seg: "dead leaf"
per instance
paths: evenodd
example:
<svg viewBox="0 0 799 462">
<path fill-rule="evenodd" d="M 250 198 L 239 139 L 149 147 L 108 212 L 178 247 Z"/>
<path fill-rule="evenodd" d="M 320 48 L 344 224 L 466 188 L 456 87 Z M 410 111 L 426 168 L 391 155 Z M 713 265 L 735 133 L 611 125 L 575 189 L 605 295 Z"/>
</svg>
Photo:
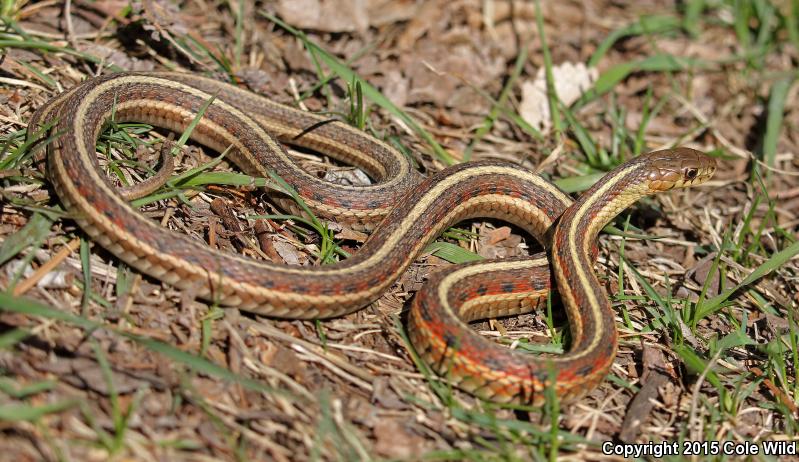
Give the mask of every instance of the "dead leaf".
<svg viewBox="0 0 799 462">
<path fill-rule="evenodd" d="M 358 231 L 352 229 L 348 227 L 342 227 L 342 230 L 334 235 L 335 239 L 350 240 L 362 243 L 368 239 L 369 235 L 365 233 Z"/>
<path fill-rule="evenodd" d="M 144 61 L 126 54 L 120 51 L 96 43 L 92 43 L 87 46 L 79 44 L 78 49 L 83 52 L 98 57 L 108 63 L 113 64 L 129 71 L 150 71 L 154 69 L 154 64 L 150 61 Z"/>
<path fill-rule="evenodd" d="M 400 59 L 409 82 L 408 103 L 432 103 L 438 106 L 457 107 L 463 111 L 479 112 L 488 108 L 488 101 L 472 88 L 481 88 L 496 81 L 503 71 L 504 62 L 498 53 L 493 53 L 489 50 L 477 50 L 472 43 L 464 42 L 443 43 L 425 41 L 417 45 L 413 52 L 404 54 Z"/>
<path fill-rule="evenodd" d="M 91 359 L 79 357 L 75 359 L 59 358 L 59 361 L 41 369 L 59 375 L 61 379 L 79 388 L 89 389 L 105 396 L 110 396 L 109 384 L 99 364 Z M 112 382 L 115 393 L 120 394 L 132 393 L 144 387 L 149 386 L 149 381 L 132 376 L 129 370 L 122 372 L 112 368 Z"/>
<path fill-rule="evenodd" d="M 402 21 L 406 21 L 413 18 L 419 8 L 419 2 L 412 0 L 371 0 L 367 2 L 367 9 L 369 18 L 369 22 L 372 27 L 378 27 Z"/>
<path fill-rule="evenodd" d="M 372 402 L 376 403 L 383 408 L 399 410 L 403 409 L 407 409 L 410 407 L 408 403 L 400 398 L 390 387 L 388 377 L 378 377 L 373 382 Z"/>
<path fill-rule="evenodd" d="M 300 383 L 308 383 L 305 363 L 299 359 L 293 351 L 276 343 L 269 342 L 259 358 L 262 363 L 279 371 L 293 378 Z"/>
<path fill-rule="evenodd" d="M 409 90 L 410 90 L 408 81 L 398 69 L 391 69 L 385 73 L 381 87 L 383 94 L 398 107 L 404 107 L 407 103 Z"/>
<path fill-rule="evenodd" d="M 643 349 L 643 358 L 644 372 L 642 378 L 643 385 L 630 403 L 624 418 L 619 436 L 620 441 L 631 443 L 636 440 L 643 425 L 655 406 L 654 399 L 658 396 L 660 387 L 668 383 L 669 379 L 665 371 L 671 376 L 676 378 L 672 363 L 666 362 L 661 350 L 644 344 Z"/>
<path fill-rule="evenodd" d="M 374 448 L 377 453 L 385 457 L 403 459 L 410 458 L 422 452 L 425 440 L 408 429 L 399 419 L 385 418 L 377 422 L 373 429 L 375 440 Z"/>
<path fill-rule="evenodd" d="M 487 244 L 494 245 L 508 238 L 511 234 L 511 228 L 507 226 L 503 226 L 490 231 L 486 235 L 487 240 Z"/>
<path fill-rule="evenodd" d="M 544 68 L 539 68 L 534 81 L 526 81 L 522 83 L 522 98 L 519 110 L 520 115 L 529 123 L 546 134 L 551 128 L 551 120 Z M 568 106 L 575 102 L 585 91 L 591 87 L 598 77 L 598 70 L 594 68 L 587 68 L 583 62 L 574 63 L 566 62 L 552 68 L 555 89 L 559 99 L 564 105 Z"/>
<path fill-rule="evenodd" d="M 275 251 L 279 254 L 281 259 L 288 265 L 301 265 L 307 262 L 307 257 L 298 251 L 294 246 L 287 242 L 278 240 L 273 243 Z"/>
<path fill-rule="evenodd" d="M 331 169 L 327 171 L 323 179 L 332 183 L 350 186 L 354 185 L 357 186 L 367 186 L 372 184 L 372 182 L 368 175 L 361 170 L 356 168 L 344 168 L 340 169 Z"/>
<path fill-rule="evenodd" d="M 499 228 L 492 228 L 483 224 L 480 229 L 480 236 L 479 241 L 478 254 L 488 259 L 492 259 L 517 256 L 522 252 L 520 245 L 522 240 L 521 236 L 512 233 L 512 229 L 506 225 Z"/>
<path fill-rule="evenodd" d="M 688 276 L 701 286 L 705 285 L 709 277 L 710 281 L 708 284 L 707 297 L 712 297 L 719 294 L 720 270 L 718 266 L 712 275 L 710 274 L 716 254 L 712 253 L 707 256 L 698 262 L 694 268 L 690 269 L 687 273 Z M 724 288 L 730 288 L 735 286 L 735 282 L 725 275 L 724 282 Z"/>
<path fill-rule="evenodd" d="M 363 32 L 369 27 L 369 19 L 366 0 L 280 0 L 276 8 L 279 15 L 288 23 L 299 29 L 309 29 L 327 32 Z"/>
</svg>

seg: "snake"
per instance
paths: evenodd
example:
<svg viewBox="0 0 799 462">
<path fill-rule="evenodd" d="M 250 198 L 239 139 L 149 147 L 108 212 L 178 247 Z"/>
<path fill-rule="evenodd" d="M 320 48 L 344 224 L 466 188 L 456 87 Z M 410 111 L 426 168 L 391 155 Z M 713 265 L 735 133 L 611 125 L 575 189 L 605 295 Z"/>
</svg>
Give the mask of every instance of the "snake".
<svg viewBox="0 0 799 462">
<path fill-rule="evenodd" d="M 460 163 L 426 176 L 417 171 L 405 153 L 345 123 L 284 105 L 234 85 L 194 74 L 172 72 L 124 72 L 90 78 L 51 99 L 34 113 L 29 124 L 29 136 L 46 140 L 46 174 L 67 213 L 91 239 L 134 269 L 207 301 L 273 318 L 314 319 L 337 317 L 360 309 L 378 299 L 444 230 L 466 219 L 491 218 L 509 222 L 545 245 L 547 252 L 524 257 L 455 265 L 433 273 L 413 299 L 407 316 L 408 338 L 424 363 L 458 387 L 488 401 L 541 405 L 549 388 L 563 401 L 576 400 L 598 385 L 611 369 L 619 342 L 609 298 L 592 268 L 598 233 L 612 218 L 643 196 L 704 182 L 715 172 L 715 160 L 699 151 L 680 146 L 637 156 L 611 171 L 575 201 L 548 180 L 510 161 L 488 160 Z M 268 178 L 275 173 L 289 188 L 268 193 L 278 206 L 292 213 L 307 213 L 372 233 L 355 255 L 330 265 L 300 266 L 255 259 L 210 248 L 203 240 L 170 231 L 131 206 L 129 200 L 158 188 L 151 182 L 141 190 L 121 188 L 104 173 L 96 151 L 98 136 L 110 122 L 136 121 L 178 132 L 186 131 L 202 110 L 189 138 L 220 153 L 249 176 Z M 505 348 L 477 334 L 468 324 L 474 320 L 528 313 L 542 306 L 552 288 L 559 292 L 569 323 L 570 349 L 561 355 L 532 355 Z M 309 173 L 291 159 L 283 143 L 319 152 L 365 171 L 374 182 L 367 186 L 334 184 Z M 292 190 L 305 202 L 302 208 L 293 197 Z"/>
</svg>

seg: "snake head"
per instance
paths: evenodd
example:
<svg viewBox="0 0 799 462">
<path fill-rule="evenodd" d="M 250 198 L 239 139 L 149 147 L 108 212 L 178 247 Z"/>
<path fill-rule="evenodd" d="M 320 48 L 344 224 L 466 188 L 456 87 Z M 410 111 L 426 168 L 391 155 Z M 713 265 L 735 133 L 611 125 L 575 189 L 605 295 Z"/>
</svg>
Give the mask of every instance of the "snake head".
<svg viewBox="0 0 799 462">
<path fill-rule="evenodd" d="M 686 187 L 703 183 L 713 176 L 716 169 L 716 163 L 714 159 L 699 151 L 682 147 L 652 152 L 638 158 L 647 158 L 650 162 L 647 175 L 650 192 L 655 193 L 677 188 Z"/>
</svg>

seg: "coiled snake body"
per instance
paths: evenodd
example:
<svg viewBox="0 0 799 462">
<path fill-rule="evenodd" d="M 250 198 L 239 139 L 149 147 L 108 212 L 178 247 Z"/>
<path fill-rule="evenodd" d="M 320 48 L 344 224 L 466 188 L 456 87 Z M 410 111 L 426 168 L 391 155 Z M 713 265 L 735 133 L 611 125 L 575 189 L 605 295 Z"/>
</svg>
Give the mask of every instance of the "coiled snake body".
<svg viewBox="0 0 799 462">
<path fill-rule="evenodd" d="M 333 317 L 352 312 L 377 299 L 398 278 L 427 244 L 448 227 L 468 218 L 489 217 L 510 221 L 544 243 L 549 228 L 561 217 L 551 233 L 551 263 L 571 328 L 571 350 L 560 356 L 536 357 L 499 347 L 471 331 L 465 323 L 472 320 L 528 312 L 537 307 L 550 290 L 549 264 L 545 255 L 465 265 L 434 274 L 414 300 L 409 318 L 410 339 L 423 359 L 459 387 L 493 401 L 541 404 L 544 388 L 550 384 L 561 399 L 575 399 L 589 390 L 605 376 L 616 354 L 617 336 L 610 304 L 592 269 L 589 252 L 599 230 L 614 216 L 643 195 L 703 182 L 713 174 L 715 162 L 700 152 L 683 148 L 644 154 L 612 171 L 574 203 L 547 180 L 508 162 L 488 161 L 460 164 L 423 179 L 400 152 L 348 126 L 278 104 L 244 90 L 206 78 L 180 73 L 122 73 L 91 79 L 62 94 L 37 111 L 29 125 L 32 130 L 48 121 L 55 121 L 51 131 L 59 135 L 48 146 L 48 175 L 65 208 L 90 237 L 135 269 L 177 287 L 189 289 L 204 299 L 273 317 L 310 319 Z M 250 175 L 267 178 L 271 169 L 295 189 L 317 216 L 334 219 L 356 228 L 375 229 L 367 243 L 354 256 L 334 265 L 299 267 L 258 261 L 211 249 L 199 241 L 171 232 L 134 210 L 100 169 L 95 148 L 98 135 L 109 120 L 142 122 L 182 132 L 212 95 L 216 97 L 192 133 L 192 139 L 220 152 L 232 145 L 228 158 Z M 368 187 L 340 186 L 319 180 L 298 167 L 272 135 L 282 141 L 312 149 L 365 170 L 377 183 Z M 279 204 L 293 212 L 299 211 L 292 201 L 278 197 Z"/>
</svg>

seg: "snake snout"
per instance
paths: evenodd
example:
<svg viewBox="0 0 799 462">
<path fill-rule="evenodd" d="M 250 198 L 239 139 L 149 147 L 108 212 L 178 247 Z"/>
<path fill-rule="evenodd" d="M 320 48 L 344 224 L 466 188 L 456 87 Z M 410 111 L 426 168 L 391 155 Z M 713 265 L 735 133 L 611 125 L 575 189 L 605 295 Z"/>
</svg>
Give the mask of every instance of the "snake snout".
<svg viewBox="0 0 799 462">
<path fill-rule="evenodd" d="M 681 187 L 695 185 L 703 183 L 713 176 L 716 169 L 716 160 L 699 151 L 690 150 L 691 152 L 687 154 L 689 160 L 684 161 L 681 169 L 682 183 L 677 186 Z"/>
</svg>

